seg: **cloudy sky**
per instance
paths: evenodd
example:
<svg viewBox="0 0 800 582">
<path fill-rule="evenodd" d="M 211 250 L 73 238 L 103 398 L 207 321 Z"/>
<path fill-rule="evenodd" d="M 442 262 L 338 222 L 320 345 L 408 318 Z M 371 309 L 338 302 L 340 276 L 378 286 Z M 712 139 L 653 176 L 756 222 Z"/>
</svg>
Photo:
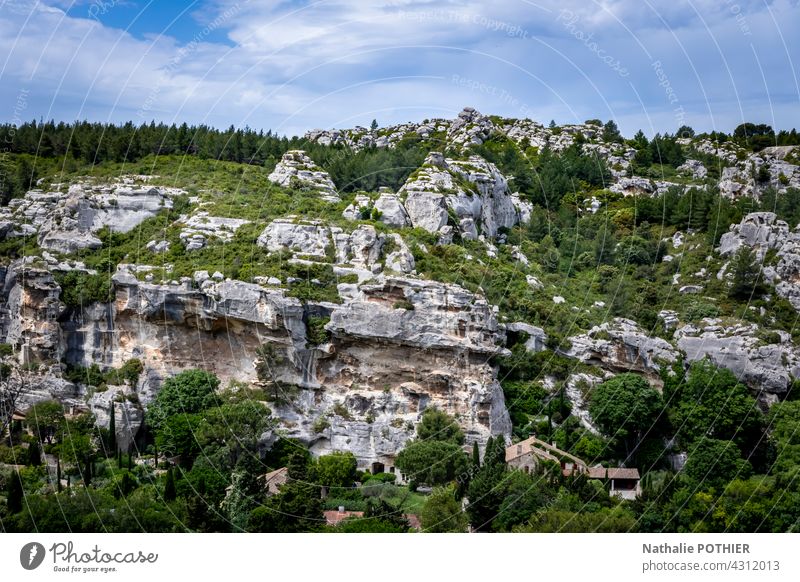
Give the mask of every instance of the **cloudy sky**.
<svg viewBox="0 0 800 582">
<path fill-rule="evenodd" d="M 700 130 L 730 130 L 743 121 L 765 122 L 782 129 L 800 125 L 800 40 L 796 32 L 800 0 L 437 0 L 43 0 L 0 0 L 0 121 L 15 122 L 32 119 L 184 122 L 257 127 L 292 135 L 311 129 L 367 125 L 374 117 L 382 125 L 431 117 L 452 117 L 467 104 L 487 113 L 566 123 L 592 118 L 615 119 L 626 134 L 674 130 L 684 122 Z"/>
</svg>

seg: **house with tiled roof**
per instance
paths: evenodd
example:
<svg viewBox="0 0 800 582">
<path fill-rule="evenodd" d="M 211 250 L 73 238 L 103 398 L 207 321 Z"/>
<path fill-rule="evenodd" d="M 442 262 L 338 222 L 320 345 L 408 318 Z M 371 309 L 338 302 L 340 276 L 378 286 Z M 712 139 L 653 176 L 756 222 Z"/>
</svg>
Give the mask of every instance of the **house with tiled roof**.
<svg viewBox="0 0 800 582">
<path fill-rule="evenodd" d="M 607 468 L 599 465 L 592 467 L 587 466 L 586 462 L 575 456 L 533 436 L 505 448 L 506 465 L 510 468 L 519 469 L 529 473 L 533 472 L 542 460 L 546 460 L 558 463 L 565 477 L 584 475 L 590 479 L 602 480 L 609 485 L 609 494 L 626 499 L 635 499 L 641 494 L 640 477 L 638 470 L 634 468 Z"/>
</svg>

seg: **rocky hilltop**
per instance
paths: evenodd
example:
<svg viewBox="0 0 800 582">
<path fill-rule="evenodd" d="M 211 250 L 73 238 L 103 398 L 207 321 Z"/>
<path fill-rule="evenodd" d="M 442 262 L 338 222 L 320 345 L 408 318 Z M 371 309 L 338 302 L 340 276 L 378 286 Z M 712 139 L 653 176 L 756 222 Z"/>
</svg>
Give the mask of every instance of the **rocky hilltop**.
<svg viewBox="0 0 800 582">
<path fill-rule="evenodd" d="M 105 428 L 114 402 L 119 443 L 125 448 L 137 438 L 151 402 L 166 378 L 187 368 L 213 371 L 226 386 L 244 383 L 262 387 L 283 436 L 300 439 L 316 455 L 336 450 L 353 451 L 362 467 L 378 462 L 389 465 L 413 435 L 424 409 L 435 406 L 456 417 L 469 443 L 484 445 L 489 436 L 511 439 L 514 402 L 507 402 L 498 363 L 514 353 L 547 354 L 573 363 L 562 382 L 573 413 L 587 430 L 598 432 L 584 402 L 593 384 L 631 370 L 659 385 L 666 370 L 705 358 L 733 372 L 766 406 L 784 397 L 800 374 L 800 353 L 791 332 L 766 307 L 781 299 L 800 310 L 800 227 L 766 211 L 741 214 L 709 243 L 690 208 L 681 215 L 685 228 L 671 227 L 662 240 L 636 230 L 654 226 L 626 204 L 625 199 L 686 200 L 709 195 L 728 200 L 787 195 L 800 186 L 799 158 L 793 146 L 754 150 L 687 136 L 672 141 L 681 155 L 664 178 L 643 172 L 642 150 L 596 122 L 548 127 L 530 120 L 503 119 L 466 108 L 454 120 L 438 119 L 377 129 L 317 130 L 306 134 L 306 148 L 285 150 L 256 190 L 229 200 L 213 188 L 177 187 L 155 175 L 80 176 L 63 183 L 46 180 L 0 209 L 0 235 L 4 242 L 27 241 L 31 251 L 8 257 L 0 271 L 0 342 L 11 347 L 6 359 L 20 369 L 26 388 L 19 406 L 54 398 L 73 408 L 89 409 Z M 329 147 L 339 155 L 406 149 L 410 143 L 425 150 L 423 163 L 407 172 L 396 186 L 354 192 L 311 158 Z M 544 210 L 553 198 L 538 196 L 542 159 L 554 164 L 570 156 L 586 164 L 586 172 L 568 182 L 557 203 L 569 196 L 574 217 L 609 216 L 602 229 L 617 229 L 604 247 L 596 224 L 582 242 L 563 225 L 552 230 Z M 742 248 L 752 250 L 763 287 L 753 293 L 756 304 L 729 304 Z M 74 371 L 116 369 L 135 359 L 143 365 L 136 381 L 97 389 Z M 648 290 L 620 294 L 632 282 L 650 281 L 658 290 L 645 306 L 637 301 Z M 503 155 L 534 168 L 530 175 L 501 170 Z M 556 391 L 556 378 L 545 368 L 532 380 Z M 558 280 L 558 270 L 578 268 L 580 280 Z"/>
</svg>

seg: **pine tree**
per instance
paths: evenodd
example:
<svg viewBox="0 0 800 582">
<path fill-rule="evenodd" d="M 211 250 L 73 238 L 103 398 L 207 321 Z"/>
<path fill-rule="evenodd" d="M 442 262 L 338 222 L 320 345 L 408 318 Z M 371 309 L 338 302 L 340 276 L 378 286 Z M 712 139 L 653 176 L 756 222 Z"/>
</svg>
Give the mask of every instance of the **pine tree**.
<svg viewBox="0 0 800 582">
<path fill-rule="evenodd" d="M 480 462 L 479 447 L 477 441 L 473 443 L 472 460 L 474 469 L 480 468 Z"/>
<path fill-rule="evenodd" d="M 109 450 L 111 454 L 116 454 L 117 452 L 116 430 L 115 409 L 115 403 L 112 401 L 110 413 L 109 424 Z"/>
<path fill-rule="evenodd" d="M 62 478 L 62 473 L 60 461 L 60 458 L 57 457 L 56 477 L 57 483 L 57 491 L 60 492 L 62 491 L 62 486 L 61 482 Z"/>
<path fill-rule="evenodd" d="M 372 131 L 374 131 L 378 129 L 378 124 L 376 119 L 373 119 L 370 127 Z"/>
<path fill-rule="evenodd" d="M 7 506 L 9 513 L 13 514 L 22 511 L 23 489 L 21 479 L 18 472 L 14 471 L 9 480 L 7 495 Z"/>
<path fill-rule="evenodd" d="M 163 496 L 165 501 L 168 502 L 174 501 L 176 498 L 176 490 L 173 473 L 171 467 L 167 472 L 166 479 Z"/>
<path fill-rule="evenodd" d="M 38 442 L 34 441 L 29 445 L 28 450 L 28 455 L 27 464 L 30 466 L 41 466 L 41 449 Z"/>
<path fill-rule="evenodd" d="M 732 283 L 728 293 L 730 298 L 747 299 L 758 292 L 758 282 L 760 269 L 756 261 L 756 256 L 754 251 L 748 246 L 742 246 L 737 252 L 732 261 L 733 275 Z"/>
</svg>

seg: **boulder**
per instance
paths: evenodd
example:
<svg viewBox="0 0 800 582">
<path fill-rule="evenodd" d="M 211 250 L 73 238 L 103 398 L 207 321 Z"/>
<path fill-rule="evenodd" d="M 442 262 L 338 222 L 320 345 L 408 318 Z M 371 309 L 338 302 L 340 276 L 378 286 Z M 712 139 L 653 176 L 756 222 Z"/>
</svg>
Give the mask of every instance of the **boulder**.
<svg viewBox="0 0 800 582">
<path fill-rule="evenodd" d="M 289 217 L 288 219 L 277 219 L 268 225 L 255 243 L 271 252 L 287 251 L 301 255 L 318 258 L 325 258 L 328 247 L 332 244 L 331 233 L 329 228 L 318 221 L 297 222 Z"/>
</svg>

